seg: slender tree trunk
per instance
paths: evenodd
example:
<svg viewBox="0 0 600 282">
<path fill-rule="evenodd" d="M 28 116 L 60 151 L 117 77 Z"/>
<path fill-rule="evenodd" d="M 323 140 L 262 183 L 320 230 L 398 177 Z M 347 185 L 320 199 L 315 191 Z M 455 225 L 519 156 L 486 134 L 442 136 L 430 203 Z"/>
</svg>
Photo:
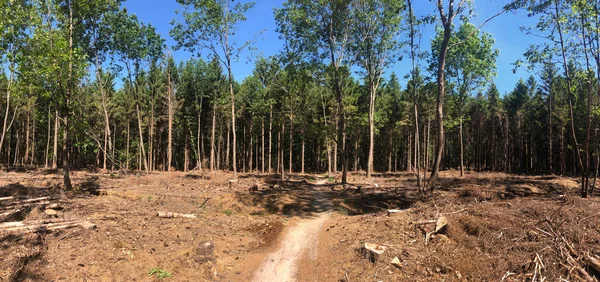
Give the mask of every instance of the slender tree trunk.
<svg viewBox="0 0 600 282">
<path fill-rule="evenodd" d="M 285 179 L 285 161 L 284 159 L 283 136 L 285 136 L 285 122 L 282 122 L 281 125 L 281 129 L 279 141 L 279 146 L 278 146 L 280 157 L 281 171 L 280 169 L 281 177 L 281 181 L 284 181 Z"/>
<path fill-rule="evenodd" d="M 281 159 L 282 161 L 281 152 L 281 142 L 282 144 L 281 137 L 281 131 L 278 132 L 277 141 L 277 172 L 280 172 L 281 170 Z"/>
<path fill-rule="evenodd" d="M 338 143 L 336 142 L 334 142 L 333 147 L 333 162 L 332 171 L 333 175 L 337 175 L 338 169 Z M 340 122 L 336 122 L 336 131 L 338 131 L 339 123 Z M 336 118 L 340 118 L 337 116 L 336 114 Z"/>
<path fill-rule="evenodd" d="M 149 149 L 148 150 L 149 170 L 151 171 L 155 170 L 156 166 L 156 157 L 157 153 L 154 152 L 160 152 L 160 148 L 155 149 L 154 147 L 155 139 L 154 141 L 155 131 L 155 104 L 153 100 L 151 103 L 149 128 L 148 135 L 148 145 Z M 159 147 L 160 142 L 158 142 L 157 147 Z"/>
<path fill-rule="evenodd" d="M 265 131 L 264 116 L 261 121 L 261 173 L 264 174 L 265 172 Z"/>
<path fill-rule="evenodd" d="M 235 97 L 233 89 L 233 75 L 231 69 L 231 64 L 230 59 L 228 54 L 227 56 L 227 65 L 229 77 L 229 83 L 231 103 L 231 110 L 232 118 L 231 122 L 232 142 L 232 159 L 234 175 L 234 179 L 237 179 L 237 173 L 236 144 L 237 144 L 236 139 L 236 123 L 235 106 Z"/>
<path fill-rule="evenodd" d="M 367 164 L 367 178 L 371 178 L 373 171 L 374 137 L 374 121 L 375 95 L 376 95 L 373 83 L 370 77 L 369 90 L 369 101 L 368 122 L 369 140 L 369 144 Z"/>
<path fill-rule="evenodd" d="M 216 123 L 216 102 L 214 102 L 213 109 L 211 132 L 211 141 L 210 162 L 210 171 L 215 171 L 215 143 Z M 228 144 L 227 150 L 227 154 L 229 154 L 229 146 Z M 229 136 L 229 131 L 228 134 Z M 229 144 L 229 140 L 228 143 Z"/>
<path fill-rule="evenodd" d="M 35 111 L 34 109 L 33 115 L 34 115 L 32 119 L 32 135 L 31 150 L 30 165 L 35 165 L 35 155 L 36 147 L 35 149 L 36 139 L 36 126 Z"/>
<path fill-rule="evenodd" d="M 184 172 L 188 172 L 189 168 L 189 162 L 190 164 L 189 155 L 189 137 L 186 133 L 185 140 L 184 157 Z"/>
<path fill-rule="evenodd" d="M 13 62 L 12 61 L 9 67 L 9 73 L 10 71 L 9 79 L 7 83 L 6 100 L 6 105 L 4 118 L 3 125 L 2 134 L 0 137 L 0 152 L 2 152 L 2 149 L 6 133 L 7 133 L 8 127 L 8 122 L 10 106 L 10 101 L 12 85 L 14 78 L 14 71 L 15 63 Z M 10 148 L 10 144 L 8 147 Z"/>
<path fill-rule="evenodd" d="M 130 147 L 130 125 L 129 116 L 127 119 L 127 129 L 126 148 L 126 170 L 128 171 L 130 168 L 129 163 L 130 155 L 129 157 Z"/>
<path fill-rule="evenodd" d="M 26 120 L 25 139 L 25 149 L 24 160 L 23 164 L 28 164 L 29 162 L 30 142 L 30 121 L 31 111 L 28 111 L 26 116 Z"/>
<path fill-rule="evenodd" d="M 48 110 L 47 117 L 48 121 L 47 132 L 47 138 L 45 156 L 45 163 L 44 168 L 48 168 L 49 160 L 50 143 L 51 135 L 51 114 L 50 105 L 48 105 Z"/>
<path fill-rule="evenodd" d="M 305 174 L 305 141 L 304 132 L 304 128 L 302 129 L 301 144 L 301 174 Z"/>
<path fill-rule="evenodd" d="M 549 114 L 548 115 L 548 141 L 549 145 L 548 150 L 548 163 L 549 173 L 552 174 L 554 173 L 553 168 L 553 140 L 552 123 L 553 117 L 552 106 L 553 90 L 551 85 L 551 89 L 549 94 L 548 103 Z"/>
<path fill-rule="evenodd" d="M 393 153 L 392 146 L 392 138 L 391 133 L 389 137 L 388 148 L 388 168 L 387 172 L 390 173 L 392 172 L 392 157 Z"/>
<path fill-rule="evenodd" d="M 407 160 L 406 171 L 411 173 L 412 169 L 412 132 L 409 131 L 409 135 L 407 147 Z"/>
<path fill-rule="evenodd" d="M 463 131 L 463 123 L 462 116 L 459 120 L 459 127 L 460 155 L 460 176 L 463 177 L 464 175 L 464 158 Z"/>
<path fill-rule="evenodd" d="M 430 157 L 429 152 L 430 154 L 430 145 L 429 147 L 430 141 L 430 128 L 431 122 L 430 124 L 431 119 L 428 113 L 427 124 L 426 142 L 425 145 L 425 173 L 428 173 L 429 169 Z"/>
<path fill-rule="evenodd" d="M 55 111 L 55 123 L 54 130 L 53 151 L 53 157 L 52 168 L 57 170 L 58 166 L 58 135 L 60 123 L 59 116 L 58 108 L 56 108 Z"/>
<path fill-rule="evenodd" d="M 230 162 L 229 155 L 230 157 L 230 152 L 231 150 L 235 150 L 236 144 L 231 144 L 231 136 L 232 128 L 230 123 L 228 123 L 227 128 L 227 143 L 225 159 L 225 166 L 227 171 L 230 171 L 230 165 L 236 166 L 237 164 L 234 162 L 232 165 Z"/>
<path fill-rule="evenodd" d="M 171 76 L 169 67 L 167 67 L 167 73 L 168 87 L 167 91 L 168 99 L 168 137 L 167 160 L 167 171 L 171 171 L 172 161 L 172 137 L 173 115 L 173 104 L 172 97 L 173 99 Z"/>
<path fill-rule="evenodd" d="M 582 176 L 582 180 L 581 187 L 582 197 L 587 197 L 586 181 L 584 181 L 585 175 L 585 171 L 581 155 L 579 151 L 579 147 L 575 130 L 574 118 L 573 109 L 573 101 L 572 103 L 573 95 L 571 89 L 571 78 L 568 65 L 568 61 L 566 55 L 566 50 L 564 44 L 562 28 L 561 22 L 559 18 L 560 17 L 558 0 L 554 0 L 555 8 L 554 20 L 555 20 L 559 37 L 559 42 L 561 47 L 561 51 L 563 62 L 563 66 L 565 74 L 567 85 L 567 92 L 568 98 L 569 110 L 571 129 L 571 136 L 573 140 L 574 144 L 574 149 L 576 153 L 579 166 Z"/>
<path fill-rule="evenodd" d="M 358 160 L 359 142 L 359 138 L 360 137 L 356 136 L 355 143 L 354 161 L 354 171 L 357 172 L 358 170 Z"/>
<path fill-rule="evenodd" d="M 74 86 L 73 75 L 73 57 L 74 53 L 73 44 L 73 18 L 72 1 L 70 0 L 68 2 L 69 14 L 69 53 L 68 76 L 68 83 L 65 101 L 64 116 L 63 120 L 64 124 L 63 135 L 63 176 L 64 188 L 67 190 L 71 190 L 72 186 L 69 173 L 70 169 L 70 159 L 69 146 L 70 148 L 69 139 L 69 130 L 70 100 Z"/>
<path fill-rule="evenodd" d="M 331 147 L 330 143 L 328 139 L 328 137 L 326 137 L 325 142 L 326 142 L 327 150 L 327 159 L 328 171 L 328 175 L 326 176 L 330 177 L 332 174 L 332 170 L 331 153 Z"/>
<path fill-rule="evenodd" d="M 443 29 L 444 27 L 443 38 L 438 59 L 437 78 L 437 86 L 438 90 L 436 111 L 437 133 L 437 150 L 428 184 L 430 191 L 432 191 L 437 183 L 437 181 L 444 150 L 444 128 L 443 119 L 444 121 L 443 107 L 445 96 L 445 66 L 450 37 L 451 37 L 452 21 L 454 17 L 452 5 L 454 1 L 450 1 L 450 10 L 447 16 L 443 15 L 443 7 L 439 6 L 438 8 L 442 17 Z"/>
<path fill-rule="evenodd" d="M 269 121 L 269 141 L 268 162 L 268 173 L 271 174 L 272 172 L 272 128 L 273 122 L 272 124 L 273 118 L 273 107 L 274 106 L 270 105 L 270 111 L 269 116 L 270 114 Z"/>
<path fill-rule="evenodd" d="M 216 159 L 216 168 L 217 170 L 222 169 L 221 162 L 221 157 L 223 142 L 222 132 L 220 129 L 220 132 L 218 136 L 217 144 Z"/>
<path fill-rule="evenodd" d="M 103 155 L 103 169 L 106 170 L 107 170 L 107 158 L 108 148 L 107 150 L 108 144 L 108 137 L 106 129 L 106 125 L 105 127 L 104 134 Z"/>
<path fill-rule="evenodd" d="M 253 123 L 251 118 L 250 121 L 249 130 L 250 142 L 248 150 L 250 155 L 248 162 L 249 169 L 249 173 L 253 171 L 253 140 Z"/>
<path fill-rule="evenodd" d="M 289 139 L 289 172 L 291 175 L 293 166 L 292 167 L 293 156 L 292 152 L 293 142 L 293 120 L 290 115 L 290 120 Z"/>
</svg>

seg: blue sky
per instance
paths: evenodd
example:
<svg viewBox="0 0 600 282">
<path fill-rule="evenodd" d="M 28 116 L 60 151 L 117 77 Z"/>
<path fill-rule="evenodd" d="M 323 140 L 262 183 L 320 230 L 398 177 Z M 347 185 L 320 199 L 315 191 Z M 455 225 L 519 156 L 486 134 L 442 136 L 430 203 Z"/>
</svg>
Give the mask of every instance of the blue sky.
<svg viewBox="0 0 600 282">
<path fill-rule="evenodd" d="M 495 81 L 501 93 L 510 92 L 519 78 L 527 78 L 531 73 L 525 69 L 519 69 L 515 75 L 512 71 L 512 63 L 521 58 L 523 53 L 529 44 L 539 44 L 542 39 L 526 35 L 520 31 L 519 27 L 534 25 L 534 21 L 526 16 L 524 11 L 513 13 L 506 13 L 494 19 L 485 25 L 482 30 L 492 34 L 496 41 L 495 46 L 500 52 L 497 62 L 497 76 Z M 243 42 L 256 36 L 260 33 L 256 46 L 258 50 L 264 57 L 275 54 L 282 49 L 283 43 L 279 40 L 273 13 L 273 9 L 281 6 L 283 0 L 255 0 L 256 6 L 247 13 L 247 21 L 241 24 L 235 38 L 239 42 Z M 181 7 L 173 0 L 128 0 L 123 4 L 130 13 L 136 14 L 141 21 L 152 24 L 165 39 L 168 46 L 172 47 L 176 44 L 169 35 L 170 23 L 176 16 L 175 11 Z M 471 21 L 479 26 L 484 20 L 500 11 L 507 0 L 477 0 L 474 5 L 474 10 L 477 16 Z M 251 59 L 257 55 L 246 53 L 232 66 L 235 78 L 239 81 L 251 74 L 254 65 Z M 415 4 L 415 14 L 420 15 L 436 13 L 434 4 L 427 0 L 417 0 Z M 388 73 L 395 71 L 401 79 L 401 83 L 404 87 L 406 82 L 402 77 L 409 72 L 410 62 L 406 59 L 389 68 Z M 430 50 L 430 42 L 434 35 L 434 26 L 425 26 L 423 30 L 423 37 L 421 41 L 421 50 Z M 181 49 L 173 53 L 177 61 L 185 60 L 193 55 Z"/>
</svg>

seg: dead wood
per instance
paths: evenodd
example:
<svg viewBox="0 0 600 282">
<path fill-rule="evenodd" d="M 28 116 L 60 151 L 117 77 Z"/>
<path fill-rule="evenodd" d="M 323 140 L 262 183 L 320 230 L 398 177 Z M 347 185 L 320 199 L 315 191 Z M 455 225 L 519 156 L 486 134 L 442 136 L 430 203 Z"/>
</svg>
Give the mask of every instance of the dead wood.
<svg viewBox="0 0 600 282">
<path fill-rule="evenodd" d="M 156 215 L 157 217 L 162 218 L 197 218 L 197 216 L 193 214 L 174 213 L 172 212 L 158 212 Z"/>
</svg>

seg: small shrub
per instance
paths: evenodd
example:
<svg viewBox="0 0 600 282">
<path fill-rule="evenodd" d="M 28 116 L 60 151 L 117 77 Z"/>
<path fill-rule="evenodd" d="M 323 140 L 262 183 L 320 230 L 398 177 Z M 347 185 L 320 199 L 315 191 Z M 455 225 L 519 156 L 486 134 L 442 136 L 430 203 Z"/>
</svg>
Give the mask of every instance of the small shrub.
<svg viewBox="0 0 600 282">
<path fill-rule="evenodd" d="M 346 208 L 342 207 L 338 207 L 337 209 L 339 213 L 343 215 L 348 216 L 348 210 Z"/>
<path fill-rule="evenodd" d="M 230 216 L 234 213 L 230 210 L 228 209 L 226 210 L 225 210 L 222 212 L 226 215 Z"/>
</svg>

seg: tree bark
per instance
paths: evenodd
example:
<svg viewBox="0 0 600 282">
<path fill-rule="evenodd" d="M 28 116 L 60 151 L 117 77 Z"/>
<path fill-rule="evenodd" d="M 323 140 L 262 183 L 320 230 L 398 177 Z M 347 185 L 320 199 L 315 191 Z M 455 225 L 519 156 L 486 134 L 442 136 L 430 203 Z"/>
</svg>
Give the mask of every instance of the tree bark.
<svg viewBox="0 0 600 282">
<path fill-rule="evenodd" d="M 168 137 L 167 160 L 167 171 L 171 171 L 172 161 L 172 137 L 173 115 L 173 104 L 172 97 L 173 99 L 171 76 L 169 67 L 167 67 L 167 73 L 168 87 L 167 91 L 168 99 Z"/>
<path fill-rule="evenodd" d="M 449 8 L 448 15 L 445 15 L 441 0 L 438 0 L 437 5 L 443 25 L 443 38 L 438 58 L 437 86 L 438 90 L 436 112 L 436 120 L 438 129 L 437 134 L 437 150 L 433 165 L 431 174 L 428 182 L 429 190 L 433 191 L 437 182 L 439 172 L 444 150 L 444 127 L 443 122 L 444 116 L 443 111 L 443 107 L 445 95 L 445 67 L 446 59 L 452 27 L 452 22 L 455 16 L 454 11 L 454 0 L 449 0 Z M 460 10 L 460 5 L 464 3 L 462 0 L 459 6 Z"/>
<path fill-rule="evenodd" d="M 268 173 L 271 174 L 272 172 L 272 135 L 273 115 L 273 107 L 274 106 L 270 105 L 270 111 L 269 116 L 270 114 L 269 121 L 269 141 L 268 162 Z"/>
<path fill-rule="evenodd" d="M 212 125 L 211 128 L 211 142 L 210 161 L 210 171 L 215 171 L 215 144 L 216 124 L 216 102 L 214 102 L 213 105 Z M 229 146 L 228 144 L 227 150 L 227 154 L 229 154 Z M 229 131 L 228 134 L 229 136 Z"/>
<path fill-rule="evenodd" d="M 67 190 L 72 190 L 72 186 L 69 173 L 70 169 L 69 138 L 69 129 L 70 101 L 71 95 L 74 87 L 73 74 L 73 57 L 74 53 L 73 44 L 73 16 L 72 1 L 70 0 L 68 2 L 69 14 L 69 53 L 68 76 L 68 83 L 65 100 L 65 104 L 63 122 L 64 122 L 63 137 L 63 176 L 64 188 Z"/>
<path fill-rule="evenodd" d="M 264 174 L 265 172 L 265 131 L 264 116 L 261 120 L 261 147 L 261 173 Z"/>
<path fill-rule="evenodd" d="M 58 135 L 60 123 L 59 116 L 58 108 L 56 108 L 55 111 L 55 124 L 54 129 L 53 150 L 53 155 L 52 168 L 57 170 L 58 166 Z"/>
<path fill-rule="evenodd" d="M 292 166 L 293 158 L 292 150 L 293 146 L 293 120 L 291 116 L 290 115 L 290 120 L 289 139 L 289 171 L 290 175 L 292 173 L 293 165 Z"/>
<path fill-rule="evenodd" d="M 463 135 L 463 121 L 462 116 L 459 120 L 459 131 L 460 155 L 460 177 L 463 177 L 464 175 L 464 154 Z"/>
</svg>

